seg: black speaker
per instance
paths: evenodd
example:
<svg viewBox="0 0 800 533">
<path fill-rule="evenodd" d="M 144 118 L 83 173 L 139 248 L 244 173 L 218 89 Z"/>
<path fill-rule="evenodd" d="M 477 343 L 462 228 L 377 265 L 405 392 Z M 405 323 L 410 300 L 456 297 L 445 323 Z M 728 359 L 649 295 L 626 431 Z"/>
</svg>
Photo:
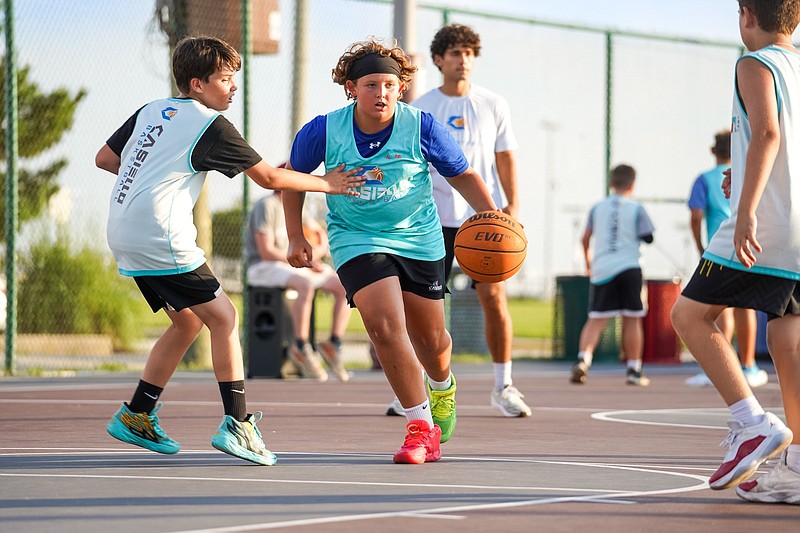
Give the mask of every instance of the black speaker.
<svg viewBox="0 0 800 533">
<path fill-rule="evenodd" d="M 260 377 L 273 378 L 282 378 L 281 369 L 287 357 L 287 351 L 293 339 L 293 331 L 289 305 L 285 296 L 286 291 L 281 288 L 249 287 L 248 353 L 248 367 L 247 374 L 248 378 Z"/>
</svg>

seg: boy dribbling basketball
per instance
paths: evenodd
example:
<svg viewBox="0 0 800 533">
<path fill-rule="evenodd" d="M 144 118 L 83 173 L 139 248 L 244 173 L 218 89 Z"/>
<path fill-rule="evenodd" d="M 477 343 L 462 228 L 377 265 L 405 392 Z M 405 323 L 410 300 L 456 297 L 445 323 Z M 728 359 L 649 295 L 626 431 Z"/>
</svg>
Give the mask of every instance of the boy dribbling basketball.
<svg viewBox="0 0 800 533">
<path fill-rule="evenodd" d="M 343 201 L 329 196 L 327 221 L 332 258 L 351 305 L 357 307 L 389 383 L 404 407 L 407 434 L 403 445 L 394 455 L 394 462 L 420 464 L 441 458 L 440 444 L 452 436 L 456 423 L 456 382 L 450 370 L 451 339 L 445 327 L 444 302 L 445 285 L 444 268 L 445 251 L 427 163 L 437 167 L 477 211 L 494 210 L 495 205 L 479 175 L 472 169 L 455 141 L 431 115 L 398 101 L 416 69 L 401 48 L 371 40 L 353 44 L 339 59 L 333 71 L 334 82 L 343 86 L 352 104 L 312 120 L 301 129 L 293 143 L 289 166 L 301 170 L 315 170 L 323 161 L 327 168 L 343 162 L 363 168 L 368 178 L 358 197 Z M 290 247 L 287 258 L 294 267 L 310 267 L 312 251 L 301 230 L 302 194 L 283 193 Z M 420 362 L 427 376 L 427 388 L 420 372 Z"/>
</svg>

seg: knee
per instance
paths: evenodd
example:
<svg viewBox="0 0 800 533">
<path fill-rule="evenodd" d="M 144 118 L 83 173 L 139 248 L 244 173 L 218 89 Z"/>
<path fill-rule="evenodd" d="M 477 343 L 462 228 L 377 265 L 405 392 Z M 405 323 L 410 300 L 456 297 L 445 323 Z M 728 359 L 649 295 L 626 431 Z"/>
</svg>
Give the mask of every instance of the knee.
<svg viewBox="0 0 800 533">
<path fill-rule="evenodd" d="M 297 292 L 298 296 L 297 300 L 300 301 L 310 302 L 313 298 L 315 293 L 315 289 L 311 281 L 305 278 L 298 277 L 297 281 L 290 284 L 289 287 Z"/>
<path fill-rule="evenodd" d="M 173 321 L 173 327 L 182 334 L 192 338 L 196 337 L 200 332 L 204 324 L 202 320 L 198 316 L 193 313 L 188 313 L 184 315 L 179 315 L 179 319 Z"/>
<path fill-rule="evenodd" d="M 692 317 L 691 317 L 686 305 L 682 299 L 678 299 L 678 301 L 674 304 L 670 313 L 671 323 L 680 336 L 684 332 L 691 322 L 697 319 Z"/>
<path fill-rule="evenodd" d="M 447 351 L 450 349 L 452 341 L 449 333 L 445 328 L 441 328 L 441 330 L 427 332 L 417 339 L 418 347 L 422 352 L 431 353 L 439 353 Z"/>
<path fill-rule="evenodd" d="M 231 303 L 222 313 L 218 313 L 206 322 L 206 325 L 212 333 L 218 332 L 227 334 L 233 331 L 238 331 L 239 321 L 238 311 Z"/>
</svg>

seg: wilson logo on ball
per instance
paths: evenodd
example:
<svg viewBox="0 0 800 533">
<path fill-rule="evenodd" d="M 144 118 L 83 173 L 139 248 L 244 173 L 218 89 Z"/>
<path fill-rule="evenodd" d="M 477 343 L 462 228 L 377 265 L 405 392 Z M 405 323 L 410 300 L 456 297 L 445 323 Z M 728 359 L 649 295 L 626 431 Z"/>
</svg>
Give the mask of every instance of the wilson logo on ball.
<svg viewBox="0 0 800 533">
<path fill-rule="evenodd" d="M 507 214 L 496 211 L 485 211 L 472 216 L 463 223 L 456 235 L 454 249 L 455 257 L 459 265 L 464 272 L 478 282 L 501 282 L 511 277 L 520 269 L 526 256 L 527 240 L 521 225 Z"/>
</svg>

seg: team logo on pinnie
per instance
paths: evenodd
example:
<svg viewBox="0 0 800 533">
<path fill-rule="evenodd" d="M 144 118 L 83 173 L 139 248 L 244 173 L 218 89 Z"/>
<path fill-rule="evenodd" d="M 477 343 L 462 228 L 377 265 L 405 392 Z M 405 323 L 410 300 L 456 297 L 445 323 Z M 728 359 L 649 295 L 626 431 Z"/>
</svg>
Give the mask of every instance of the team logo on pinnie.
<svg viewBox="0 0 800 533">
<path fill-rule="evenodd" d="M 178 110 L 175 108 L 171 107 L 167 107 L 161 111 L 162 116 L 165 120 L 169 121 L 177 114 Z"/>
<path fill-rule="evenodd" d="M 363 166 L 363 170 L 357 175 L 362 175 L 366 177 L 366 184 L 378 184 L 382 183 L 384 176 L 383 170 L 377 166 Z"/>
</svg>

